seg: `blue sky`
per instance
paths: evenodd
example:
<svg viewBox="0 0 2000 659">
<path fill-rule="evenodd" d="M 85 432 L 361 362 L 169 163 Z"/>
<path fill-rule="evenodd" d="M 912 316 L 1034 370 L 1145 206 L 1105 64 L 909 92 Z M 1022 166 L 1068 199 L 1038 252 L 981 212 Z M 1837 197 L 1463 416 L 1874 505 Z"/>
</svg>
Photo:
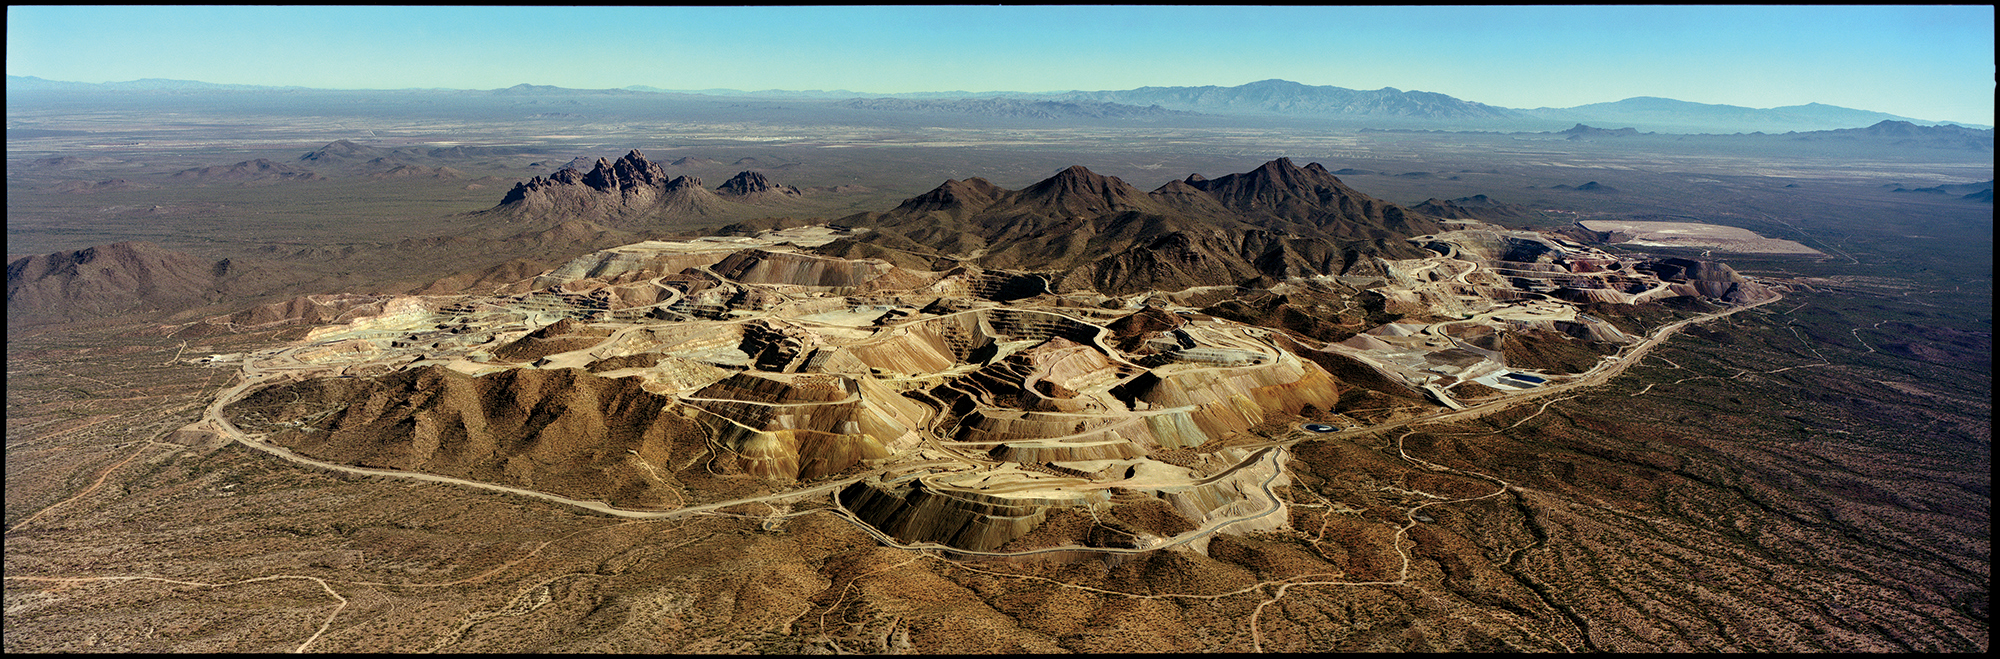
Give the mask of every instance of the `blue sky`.
<svg viewBox="0 0 2000 659">
<path fill-rule="evenodd" d="M 1239 7 L 1166 6 L 670 7 L 8 7 L 6 73 L 87 83 L 163 78 L 229 83 L 363 89 L 428 87 L 491 89 L 527 82 L 585 89 L 645 85 L 670 89 L 844 89 L 862 92 L 1103 90 L 1150 86 L 1235 85 L 1271 78 L 1350 88 L 1424 90 L 1503 107 L 1564 107 L 1647 95 L 1760 108 L 1818 102 L 1933 120 L 1994 124 L 1994 7 L 1980 6 Z"/>
</svg>

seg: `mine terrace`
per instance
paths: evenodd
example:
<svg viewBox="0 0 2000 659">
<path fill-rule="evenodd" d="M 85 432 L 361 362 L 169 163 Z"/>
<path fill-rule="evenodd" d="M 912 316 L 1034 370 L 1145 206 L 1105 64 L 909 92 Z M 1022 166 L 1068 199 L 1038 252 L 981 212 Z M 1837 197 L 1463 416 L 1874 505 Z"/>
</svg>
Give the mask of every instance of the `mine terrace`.
<svg viewBox="0 0 2000 659">
<path fill-rule="evenodd" d="M 1613 254 L 1561 235 L 1504 229 L 1472 220 L 1447 220 L 1444 231 L 1408 239 L 1431 257 L 1381 260 L 1381 275 L 1291 277 L 1256 295 L 1329 292 L 1401 312 L 1396 323 L 1356 324 L 1342 341 L 1246 324 L 1197 311 L 1240 292 L 1233 285 L 1111 296 L 1091 290 L 1053 293 L 1047 273 L 983 269 L 967 262 L 938 272 L 815 254 L 808 249 L 869 229 L 820 225 L 680 241 L 647 241 L 588 254 L 538 276 L 481 295 L 407 296 L 367 300 L 370 314 L 316 329 L 295 345 L 255 353 L 195 358 L 216 368 L 242 367 L 244 381 L 212 405 L 204 426 L 256 448 L 325 468 L 453 481 L 529 493 L 628 517 L 662 517 L 817 496 L 888 545 L 991 558 L 1147 551 L 1185 545 L 1202 551 L 1215 532 L 1246 533 L 1283 526 L 1286 505 L 1271 489 L 1287 483 L 1288 446 L 1317 437 L 1368 432 L 1447 414 L 1474 414 L 1607 377 L 1652 339 L 1579 311 L 1591 303 L 1634 304 L 1682 296 L 1724 304 L 1722 313 L 1775 300 L 1779 290 L 1709 262 Z M 515 407 L 552 431 L 598 440 L 589 447 L 503 447 L 526 440 L 461 416 L 431 414 L 448 406 Z M 1583 364 L 1524 363 L 1508 344 L 1552 337 L 1614 348 Z M 1393 406 L 1334 412 L 1357 378 L 1331 376 L 1327 367 L 1372 371 Z M 573 427 L 569 410 L 594 405 L 621 419 L 616 427 Z M 495 472 L 446 467 L 512 450 Z M 692 487 L 686 474 L 700 473 L 757 487 Z M 561 460 L 581 461 L 587 477 L 552 475 Z M 423 393 L 412 399 L 368 394 L 400 386 Z"/>
</svg>

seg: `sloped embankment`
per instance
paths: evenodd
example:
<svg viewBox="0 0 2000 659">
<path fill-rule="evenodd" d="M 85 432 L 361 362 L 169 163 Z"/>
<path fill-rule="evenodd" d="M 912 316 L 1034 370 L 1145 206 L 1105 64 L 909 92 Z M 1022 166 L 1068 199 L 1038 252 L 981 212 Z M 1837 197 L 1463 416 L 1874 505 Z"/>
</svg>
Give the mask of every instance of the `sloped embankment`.
<svg viewBox="0 0 2000 659">
<path fill-rule="evenodd" d="M 228 414 L 247 432 L 269 432 L 270 440 L 312 458 L 341 464 L 429 473 L 531 489 L 628 508 L 674 507 L 686 499 L 679 475 L 691 469 L 699 476 L 707 453 L 706 429 L 669 409 L 671 398 L 643 391 L 638 378 L 606 379 L 578 369 L 514 369 L 475 378 L 440 367 L 425 366 L 376 378 L 321 378 L 266 388 L 229 407 Z"/>
</svg>

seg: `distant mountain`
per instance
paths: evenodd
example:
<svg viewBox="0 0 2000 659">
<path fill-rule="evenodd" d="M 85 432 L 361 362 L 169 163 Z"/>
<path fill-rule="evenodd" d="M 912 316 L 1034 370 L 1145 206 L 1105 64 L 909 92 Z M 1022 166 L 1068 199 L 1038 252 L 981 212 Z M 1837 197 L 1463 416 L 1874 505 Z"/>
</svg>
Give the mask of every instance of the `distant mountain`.
<svg viewBox="0 0 2000 659">
<path fill-rule="evenodd" d="M 1591 181 L 1578 186 L 1572 186 L 1561 184 L 1550 186 L 1549 189 L 1607 194 L 1614 194 L 1620 192 L 1616 188 L 1599 183 L 1595 181 Z"/>
<path fill-rule="evenodd" d="M 1126 90 L 1033 92 L 965 91 L 865 93 L 842 90 L 778 90 L 744 91 L 729 89 L 671 90 L 641 85 L 612 89 L 576 89 L 545 85 L 523 84 L 492 90 L 405 89 L 396 93 L 522 97 L 521 104 L 571 102 L 577 100 L 540 97 L 677 95 L 795 100 L 845 100 L 850 108 L 1020 116 L 1075 117 L 1123 117 L 1140 112 L 1107 106 L 1056 109 L 1041 102 L 1099 103 L 1205 114 L 1367 119 L 1414 128 L 1432 128 L 1425 123 L 1504 130 L 1551 130 L 1551 123 L 1630 126 L 1638 131 L 1673 133 L 1791 132 L 1856 128 L 1891 119 L 1921 126 L 1954 124 L 1815 103 L 1764 109 L 1646 97 L 1560 108 L 1509 109 L 1461 99 L 1439 93 L 1395 89 L 1359 90 L 1270 79 L 1232 87 L 1144 87 Z M 35 76 L 6 76 L 9 92 L 117 92 L 181 94 L 246 91 L 339 91 L 294 87 L 224 84 L 154 78 L 99 84 L 45 80 Z M 560 112 L 535 115 L 546 118 L 562 118 Z"/>
<path fill-rule="evenodd" d="M 323 176 L 311 171 L 261 158 L 225 166 L 214 166 L 186 169 L 173 174 L 174 178 L 208 181 L 251 182 L 278 181 L 311 181 L 326 180 Z"/>
<path fill-rule="evenodd" d="M 1097 101 L 1220 114 L 1263 114 L 1370 117 L 1402 117 L 1432 119 L 1499 119 L 1519 116 L 1513 110 L 1457 99 L 1443 94 L 1387 88 L 1365 91 L 1329 86 L 1312 86 L 1276 78 L 1233 87 L 1149 87 L 1120 91 L 1082 91 L 1054 94 L 1053 98 L 1063 100 Z"/>
<path fill-rule="evenodd" d="M 1496 201 L 1483 194 L 1447 200 L 1432 198 L 1410 208 L 1415 211 L 1440 218 L 1500 222 L 1530 218 L 1538 216 L 1532 209 L 1520 205 Z"/>
<path fill-rule="evenodd" d="M 1004 91 L 986 91 L 982 92 L 954 91 L 907 92 L 899 93 L 861 92 L 846 90 L 769 90 L 749 91 L 720 88 L 696 90 L 674 90 L 642 85 L 633 85 L 622 88 L 627 90 L 652 93 L 687 94 L 710 96 L 805 99 L 850 99 L 864 97 L 914 99 L 958 99 L 1002 97 L 1011 98 L 1022 98 L 1047 95 L 1047 91 L 1039 93 Z"/>
<path fill-rule="evenodd" d="M 1636 135 L 1640 133 L 1634 128 L 1628 127 L 1612 130 L 1594 127 L 1579 123 L 1572 128 L 1557 132 L 1556 134 L 1567 135 L 1569 140 L 1579 140 L 1591 138 L 1614 137 L 1623 137 Z"/>
<path fill-rule="evenodd" d="M 390 153 L 390 150 L 358 144 L 348 140 L 342 139 L 330 143 L 316 150 L 301 155 L 299 160 L 303 162 L 323 164 L 330 164 L 345 161 L 363 161 L 383 157 Z"/>
<path fill-rule="evenodd" d="M 124 315 L 174 311 L 265 291 L 281 285 L 288 278 L 282 269 L 260 262 L 204 259 L 146 242 L 122 242 L 71 251 L 24 257 L 7 264 L 7 313 L 9 322 L 71 321 Z"/>
<path fill-rule="evenodd" d="M 1590 104 L 1566 108 L 1541 108 L 1517 110 L 1523 116 L 1558 120 L 1635 126 L 1639 129 L 1672 133 L 1778 132 L 1824 130 L 1859 127 L 1886 120 L 1904 121 L 1920 125 L 1933 125 L 1937 123 L 1882 113 L 1814 103 L 1805 105 L 1763 109 L 1729 105 L 1698 103 L 1658 97 L 1635 97 L 1615 102 Z"/>
<path fill-rule="evenodd" d="M 872 230 L 825 245 L 818 250 L 834 256 L 903 259 L 930 254 L 941 266 L 957 260 L 991 268 L 1054 272 L 1056 290 L 1093 289 L 1113 295 L 1324 274 L 1382 274 L 1375 258 L 1413 258 L 1425 255 L 1403 239 L 1442 230 L 1436 219 L 1354 191 L 1317 163 L 1301 167 L 1280 158 L 1251 171 L 1210 179 L 1195 174 L 1146 193 L 1120 180 L 1075 165 L 1021 190 L 1006 190 L 980 178 L 951 180 L 886 212 L 856 214 L 837 223 Z"/>
<path fill-rule="evenodd" d="M 1935 186 L 1912 189 L 1898 186 L 1891 192 L 1924 193 L 1950 195 L 1969 200 L 1991 202 L 1995 183 L 1992 179 L 1984 182 L 1961 184 L 1943 184 Z"/>
<path fill-rule="evenodd" d="M 507 88 L 492 90 L 492 94 L 498 96 L 564 96 L 584 94 L 595 95 L 628 95 L 641 93 L 627 89 L 578 89 L 544 85 L 536 85 L 524 83 Z"/>
<path fill-rule="evenodd" d="M 1784 136 L 1794 140 L 1807 141 L 1861 141 L 1905 146 L 1992 151 L 1995 145 L 1993 129 L 1974 129 L 1956 125 L 1919 126 L 1905 121 L 1886 120 L 1867 127 L 1807 132 Z"/>
<path fill-rule="evenodd" d="M 671 176 L 635 149 L 616 161 L 599 158 L 588 172 L 567 165 L 546 177 L 538 176 L 516 185 L 494 208 L 478 213 L 485 217 L 536 224 L 578 219 L 615 228 L 643 227 L 655 222 L 682 223 L 689 219 L 718 216 L 782 204 L 806 194 L 794 186 L 775 184 L 759 173 L 743 171 L 713 190 L 704 187 L 699 179 L 689 176 Z"/>
<path fill-rule="evenodd" d="M 742 171 L 717 187 L 716 193 L 728 197 L 736 197 L 744 200 L 759 201 L 802 196 L 802 192 L 794 186 L 777 184 L 772 182 L 762 174 L 752 171 Z"/>
<path fill-rule="evenodd" d="M 92 83 L 53 81 L 33 76 L 19 76 L 7 75 L 6 80 L 7 91 L 234 91 L 265 91 L 304 90 L 310 88 L 295 86 L 272 86 L 211 83 L 196 81 L 150 78 L 121 82 Z"/>
<path fill-rule="evenodd" d="M 915 100 L 891 98 L 855 98 L 835 104 L 839 107 L 854 109 L 924 113 L 968 114 L 1000 117 L 1046 119 L 1137 119 L 1182 116 L 1196 116 L 1200 113 L 1165 109 L 1156 105 L 1144 107 L 1119 103 L 1088 101 L 1058 101 L 1000 98 L 933 100 Z"/>
<path fill-rule="evenodd" d="M 374 173 L 399 165 L 423 166 L 438 162 L 457 162 L 518 155 L 524 151 L 518 147 L 469 147 L 461 145 L 446 147 L 427 148 L 409 147 L 389 149 L 361 144 L 342 139 L 301 155 L 297 161 L 314 166 L 359 169 Z"/>
</svg>

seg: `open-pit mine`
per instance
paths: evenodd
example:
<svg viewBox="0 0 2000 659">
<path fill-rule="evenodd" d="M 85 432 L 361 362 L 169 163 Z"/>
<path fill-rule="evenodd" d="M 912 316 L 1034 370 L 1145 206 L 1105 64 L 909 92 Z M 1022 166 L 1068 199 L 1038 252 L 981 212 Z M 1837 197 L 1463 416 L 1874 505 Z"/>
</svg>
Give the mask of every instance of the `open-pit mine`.
<svg viewBox="0 0 2000 659">
<path fill-rule="evenodd" d="M 869 229 L 822 225 L 677 241 L 647 241 L 599 251 L 485 294 L 383 298 L 344 324 L 320 326 L 296 344 L 261 352 L 203 357 L 212 367 L 241 367 L 244 381 L 213 404 L 201 427 L 291 460 L 360 473 L 437 479 L 531 494 L 628 517 L 663 517 L 750 504 L 818 497 L 887 545 L 990 558 L 1145 552 L 1182 545 L 1203 552 L 1215 533 L 1240 534 L 1285 527 L 1290 447 L 1320 436 L 1361 434 L 1436 416 L 1497 409 L 1616 372 L 1621 353 L 1644 349 L 1649 339 L 1578 310 L 1589 303 L 1632 304 L 1684 296 L 1742 307 L 1776 299 L 1774 290 L 1713 263 L 1614 255 L 1561 237 L 1448 219 L 1443 231 L 1408 239 L 1431 256 L 1377 261 L 1379 275 L 1318 275 L 1279 282 L 1260 295 L 1342 291 L 1399 314 L 1397 322 L 1358 327 L 1338 341 L 1224 319 L 1200 310 L 1237 289 L 1213 286 L 1112 296 L 1089 289 L 1057 292 L 1051 273 L 985 269 L 967 262 L 942 270 L 909 269 L 880 259 L 828 257 L 810 250 Z M 1571 341 L 1603 348 L 1595 363 L 1564 369 L 1522 358 L 1517 342 Z M 1362 387 L 1399 404 L 1368 410 L 1351 403 Z"/>
</svg>

